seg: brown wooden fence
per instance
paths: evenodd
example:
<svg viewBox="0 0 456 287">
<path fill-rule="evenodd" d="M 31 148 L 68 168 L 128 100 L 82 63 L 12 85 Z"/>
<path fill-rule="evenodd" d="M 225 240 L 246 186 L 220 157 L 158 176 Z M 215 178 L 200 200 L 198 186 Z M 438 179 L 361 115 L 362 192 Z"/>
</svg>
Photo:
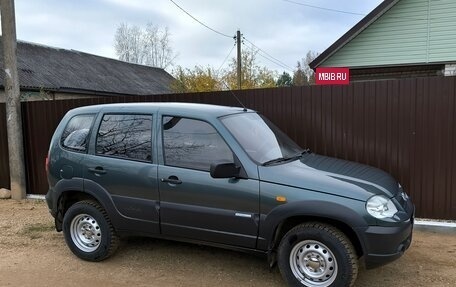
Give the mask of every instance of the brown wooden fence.
<svg viewBox="0 0 456 287">
<path fill-rule="evenodd" d="M 6 119 L 5 108 L 5 104 L 0 103 L 0 188 L 5 187 L 9 188 L 10 184 L 9 177 L 8 150 L 7 140 Z"/>
<path fill-rule="evenodd" d="M 282 88 L 234 91 L 246 106 L 261 112 L 268 117 L 303 147 L 308 147 L 318 153 L 368 164 L 390 172 L 405 188 L 411 195 L 417 207 L 417 216 L 422 217 L 456 219 L 456 101 L 456 77 L 439 78 L 438 77 L 356 83 L 346 86 L 321 86 Z M 65 112 L 74 107 L 101 103 L 116 102 L 172 101 L 189 102 L 200 102 L 227 105 L 238 105 L 230 92 L 179 94 L 152 96 L 143 96 L 33 102 L 22 103 L 25 132 L 28 192 L 42 194 L 47 191 L 47 183 L 44 170 L 44 161 L 52 133 Z M 0 172 L 0 185 L 7 183 L 7 170 L 5 153 L 4 106 L 0 106 Z"/>
</svg>

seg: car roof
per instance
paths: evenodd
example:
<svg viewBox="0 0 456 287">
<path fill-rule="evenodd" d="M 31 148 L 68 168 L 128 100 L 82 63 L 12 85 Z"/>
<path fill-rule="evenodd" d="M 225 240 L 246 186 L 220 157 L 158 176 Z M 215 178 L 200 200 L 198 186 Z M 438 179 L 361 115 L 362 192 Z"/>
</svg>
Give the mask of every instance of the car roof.
<svg viewBox="0 0 456 287">
<path fill-rule="evenodd" d="M 140 102 L 138 103 L 126 103 L 104 104 L 80 107 L 73 109 L 70 113 L 74 115 L 76 114 L 89 113 L 97 113 L 101 111 L 106 112 L 124 112 L 147 113 L 154 113 L 158 111 L 163 114 L 177 115 L 202 118 L 211 118 L 224 116 L 226 115 L 244 112 L 255 112 L 252 110 L 239 107 L 232 107 L 208 104 L 189 103 L 171 102 L 160 102 L 158 103 Z"/>
</svg>

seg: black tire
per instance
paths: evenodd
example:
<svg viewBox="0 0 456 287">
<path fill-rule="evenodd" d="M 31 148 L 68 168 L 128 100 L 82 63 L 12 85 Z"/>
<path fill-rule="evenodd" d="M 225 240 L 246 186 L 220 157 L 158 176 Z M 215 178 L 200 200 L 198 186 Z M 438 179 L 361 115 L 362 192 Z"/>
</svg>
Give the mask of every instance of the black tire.
<svg viewBox="0 0 456 287">
<path fill-rule="evenodd" d="M 63 231 L 66 243 L 73 253 L 80 258 L 89 261 L 101 261 L 112 255 L 116 250 L 119 243 L 119 239 L 105 211 L 98 203 L 91 201 L 82 201 L 74 204 L 68 209 L 63 218 Z"/>
<path fill-rule="evenodd" d="M 282 276 L 290 286 L 353 286 L 358 274 L 358 262 L 355 250 L 349 239 L 339 230 L 331 225 L 315 222 L 309 222 L 297 226 L 288 231 L 281 241 L 278 250 L 278 265 Z"/>
</svg>

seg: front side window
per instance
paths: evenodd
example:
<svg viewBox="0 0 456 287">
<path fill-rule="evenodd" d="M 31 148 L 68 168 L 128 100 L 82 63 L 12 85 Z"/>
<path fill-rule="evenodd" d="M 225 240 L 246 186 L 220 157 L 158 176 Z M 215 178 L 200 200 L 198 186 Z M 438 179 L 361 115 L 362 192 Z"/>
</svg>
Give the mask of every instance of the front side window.
<svg viewBox="0 0 456 287">
<path fill-rule="evenodd" d="M 173 117 L 165 116 L 163 119 L 163 137 L 165 164 L 171 166 L 187 168 L 206 171 L 209 171 L 211 163 L 221 161 L 230 162 L 234 162 L 233 154 L 225 142 L 215 129 L 209 124 L 203 121 L 178 117 Z"/>
<path fill-rule="evenodd" d="M 114 114 L 108 114 L 103 116 L 97 136 L 96 147 L 96 154 L 101 155 L 143 161 L 152 161 L 152 148 L 151 142 L 152 138 L 152 115 Z"/>
<path fill-rule="evenodd" d="M 68 123 L 63 132 L 61 138 L 61 145 L 66 148 L 74 151 L 83 152 L 87 150 L 88 137 L 89 133 L 95 115 L 77 115 L 72 118 Z"/>
<path fill-rule="evenodd" d="M 236 139 L 250 157 L 259 164 L 264 164 L 277 159 L 285 159 L 294 157 L 302 153 L 304 151 L 285 134 L 267 119 L 255 113 L 242 113 L 223 117 L 221 121 Z"/>
</svg>

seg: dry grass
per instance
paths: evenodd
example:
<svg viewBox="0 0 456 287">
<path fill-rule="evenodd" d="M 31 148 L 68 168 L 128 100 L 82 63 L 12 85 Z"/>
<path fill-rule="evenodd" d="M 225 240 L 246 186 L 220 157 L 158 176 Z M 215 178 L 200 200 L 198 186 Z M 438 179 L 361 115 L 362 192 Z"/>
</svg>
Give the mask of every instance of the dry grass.
<svg viewBox="0 0 456 287">
<path fill-rule="evenodd" d="M 28 236 L 31 239 L 36 239 L 40 238 L 44 236 L 46 232 L 49 232 L 55 230 L 54 225 L 51 223 L 46 222 L 48 223 L 41 223 L 29 224 L 25 226 L 22 230 L 22 235 Z"/>
</svg>

